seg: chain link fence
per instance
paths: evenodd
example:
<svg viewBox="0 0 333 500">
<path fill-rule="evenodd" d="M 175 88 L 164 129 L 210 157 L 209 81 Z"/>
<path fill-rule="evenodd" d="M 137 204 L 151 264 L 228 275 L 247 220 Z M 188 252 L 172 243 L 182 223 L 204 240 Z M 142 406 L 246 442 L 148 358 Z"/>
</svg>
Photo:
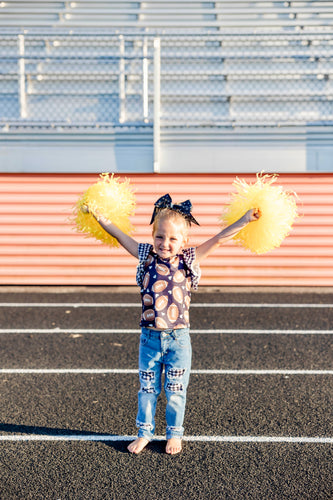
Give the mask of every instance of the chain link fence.
<svg viewBox="0 0 333 500">
<path fill-rule="evenodd" d="M 207 127 L 333 125 L 333 40 L 330 33 L 294 34 L 253 34 L 251 35 L 161 36 L 160 65 L 160 95 L 156 100 L 156 57 L 153 37 L 141 35 L 17 35 L 0 35 L 0 125 L 5 129 L 16 127 L 28 129 L 35 126 L 50 128 L 95 128 L 152 127 L 158 110 L 161 127 Z"/>
<path fill-rule="evenodd" d="M 20 35 L 16 37 L 1 37 L 0 54 L 0 118 L 3 125 L 14 125 L 27 126 L 35 124 L 50 126 L 60 125 L 69 127 L 128 126 L 143 126 L 152 122 L 152 106 L 148 106 L 148 54 L 151 50 L 152 40 L 144 38 L 125 38 L 121 36 L 102 37 L 96 36 L 28 36 Z"/>
<path fill-rule="evenodd" d="M 332 121 L 333 117 L 332 101 L 333 97 L 333 41 L 329 35 L 257 35 L 249 36 L 242 35 L 223 37 L 213 36 L 183 38 L 179 40 L 172 38 L 164 38 L 161 45 L 161 66 L 161 100 L 162 112 L 161 123 L 168 126 L 246 126 L 267 125 L 271 126 L 288 125 L 325 124 Z"/>
</svg>

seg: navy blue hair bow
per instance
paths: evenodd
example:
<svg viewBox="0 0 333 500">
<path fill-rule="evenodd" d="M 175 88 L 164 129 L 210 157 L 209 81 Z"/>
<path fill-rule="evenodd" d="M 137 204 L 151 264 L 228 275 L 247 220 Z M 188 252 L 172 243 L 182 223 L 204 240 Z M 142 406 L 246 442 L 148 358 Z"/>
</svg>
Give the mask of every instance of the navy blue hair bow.
<svg viewBox="0 0 333 500">
<path fill-rule="evenodd" d="M 156 216 L 159 211 L 165 208 L 169 208 L 169 209 L 177 212 L 183 216 L 191 225 L 192 221 L 194 224 L 199 225 L 199 224 L 191 214 L 192 204 L 190 200 L 187 200 L 181 203 L 177 204 L 173 204 L 171 198 L 169 194 L 166 194 L 160 198 L 156 201 L 154 205 L 154 209 L 151 220 L 150 224 L 152 224 Z"/>
</svg>

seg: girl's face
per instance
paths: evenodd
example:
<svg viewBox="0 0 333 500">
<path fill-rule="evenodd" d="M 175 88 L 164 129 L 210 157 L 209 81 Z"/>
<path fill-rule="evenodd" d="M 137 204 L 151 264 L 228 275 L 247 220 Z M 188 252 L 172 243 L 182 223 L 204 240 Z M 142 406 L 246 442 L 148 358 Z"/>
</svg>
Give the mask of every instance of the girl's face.
<svg viewBox="0 0 333 500">
<path fill-rule="evenodd" d="M 160 258 L 167 260 L 177 255 L 187 242 L 187 232 L 184 224 L 182 220 L 162 218 L 164 219 L 159 220 L 156 229 L 153 233 L 153 238 L 155 251 Z"/>
</svg>

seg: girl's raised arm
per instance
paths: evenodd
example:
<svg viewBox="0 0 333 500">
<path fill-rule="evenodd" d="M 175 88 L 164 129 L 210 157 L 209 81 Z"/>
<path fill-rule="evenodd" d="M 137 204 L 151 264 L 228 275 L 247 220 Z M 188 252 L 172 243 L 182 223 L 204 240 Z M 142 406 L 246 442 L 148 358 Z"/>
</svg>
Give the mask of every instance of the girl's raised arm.
<svg viewBox="0 0 333 500">
<path fill-rule="evenodd" d="M 98 218 L 93 214 L 92 214 L 103 228 L 107 232 L 113 237 L 117 239 L 121 246 L 129 253 L 135 257 L 139 259 L 138 250 L 138 242 L 130 236 L 126 234 L 108 219 L 103 216 L 99 215 Z M 82 212 L 89 213 L 89 207 L 85 204 L 82 208 Z"/>
<path fill-rule="evenodd" d="M 261 215 L 259 209 L 251 209 L 246 212 L 240 219 L 224 229 L 216 235 L 208 240 L 197 247 L 196 252 L 196 262 L 200 262 L 204 258 L 207 256 L 222 244 L 229 240 L 234 236 L 250 222 L 255 221 L 259 219 Z"/>
</svg>

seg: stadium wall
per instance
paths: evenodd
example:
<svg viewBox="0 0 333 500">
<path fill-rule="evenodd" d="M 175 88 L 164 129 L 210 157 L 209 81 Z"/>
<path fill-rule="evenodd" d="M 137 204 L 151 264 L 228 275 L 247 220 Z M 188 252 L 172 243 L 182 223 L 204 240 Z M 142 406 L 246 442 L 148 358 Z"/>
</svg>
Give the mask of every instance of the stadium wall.
<svg viewBox="0 0 333 500">
<path fill-rule="evenodd" d="M 135 271 L 136 261 L 121 249 L 111 249 L 74 231 L 69 219 L 79 195 L 97 180 L 97 174 L 38 174 L 1 173 L 0 178 L 0 285 L 135 285 Z M 279 248 L 265 255 L 257 256 L 229 242 L 208 258 L 202 265 L 203 276 L 200 284 L 208 286 L 239 285 L 250 286 L 333 286 L 333 173 L 299 173 L 289 174 L 281 173 L 278 183 L 298 194 L 301 217 L 297 221 L 290 235 Z M 142 242 L 151 240 L 151 229 L 149 225 L 153 202 L 168 191 L 176 202 L 190 198 L 194 206 L 194 214 L 202 226 L 192 228 L 191 244 L 195 245 L 219 231 L 219 218 L 223 205 L 228 202 L 235 174 L 152 174 L 143 173 L 127 175 L 136 188 L 137 208 L 132 221 L 136 229 L 135 237 Z M 236 174 L 248 181 L 256 179 L 253 173 Z"/>
<path fill-rule="evenodd" d="M 236 173 L 255 173 L 261 171 L 279 173 L 302 173 L 333 172 L 333 146 L 332 142 L 333 126 L 309 127 L 266 127 L 226 129 L 208 128 L 188 128 L 162 129 L 160 136 L 160 163 L 159 168 L 161 173 Z M 67 173 L 97 173 L 101 172 L 134 173 L 152 173 L 154 161 L 154 142 L 152 129 L 148 128 L 144 130 L 117 130 L 105 132 L 77 132 L 57 133 L 43 130 L 0 133 L 0 168 L 2 173 L 44 173 L 48 172 Z"/>
</svg>

